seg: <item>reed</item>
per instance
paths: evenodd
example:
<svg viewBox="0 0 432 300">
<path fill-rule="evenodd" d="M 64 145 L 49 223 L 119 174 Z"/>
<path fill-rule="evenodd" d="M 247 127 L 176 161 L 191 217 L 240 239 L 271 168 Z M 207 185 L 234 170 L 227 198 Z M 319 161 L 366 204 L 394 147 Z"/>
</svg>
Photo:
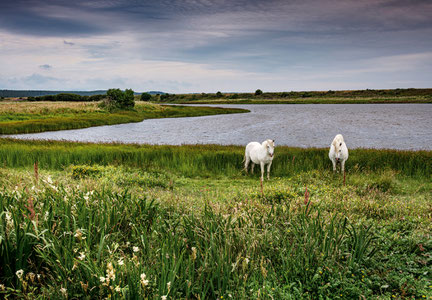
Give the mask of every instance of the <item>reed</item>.
<svg viewBox="0 0 432 300">
<path fill-rule="evenodd" d="M 9 167 L 25 167 L 33 165 L 36 160 L 41 168 L 52 169 L 62 169 L 72 164 L 97 164 L 101 165 L 122 164 L 143 168 L 150 168 L 163 169 L 186 176 L 199 176 L 203 177 L 222 176 L 238 176 L 243 174 L 241 170 L 244 153 L 244 146 L 196 145 L 172 146 L 125 144 L 101 144 L 46 141 L 23 141 L 11 139 L 0 139 L 0 164 Z M 352 149 L 347 164 L 348 177 L 350 173 L 385 170 L 393 170 L 401 175 L 414 176 L 429 176 L 432 172 L 432 151 L 409 151 L 362 149 Z M 275 151 L 275 163 L 272 167 L 272 175 L 279 177 L 291 176 L 299 172 L 315 170 L 328 170 L 332 167 L 327 155 L 328 149 L 310 148 L 306 149 L 280 146 Z"/>
</svg>

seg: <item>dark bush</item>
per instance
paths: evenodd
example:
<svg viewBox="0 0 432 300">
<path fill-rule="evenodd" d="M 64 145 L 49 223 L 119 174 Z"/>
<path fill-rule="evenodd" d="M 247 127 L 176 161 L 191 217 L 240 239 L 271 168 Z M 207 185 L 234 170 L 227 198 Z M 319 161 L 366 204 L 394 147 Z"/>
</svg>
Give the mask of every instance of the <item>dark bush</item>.
<svg viewBox="0 0 432 300">
<path fill-rule="evenodd" d="M 141 96 L 141 101 L 149 101 L 151 98 L 151 94 L 147 93 L 142 93 Z"/>
</svg>

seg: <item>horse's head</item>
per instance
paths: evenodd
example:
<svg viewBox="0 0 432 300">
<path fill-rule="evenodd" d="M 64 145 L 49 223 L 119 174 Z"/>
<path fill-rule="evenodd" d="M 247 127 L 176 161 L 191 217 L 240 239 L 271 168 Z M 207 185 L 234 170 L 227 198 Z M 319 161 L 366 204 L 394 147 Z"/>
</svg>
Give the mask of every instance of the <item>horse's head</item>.
<svg viewBox="0 0 432 300">
<path fill-rule="evenodd" d="M 266 149 L 267 152 L 270 157 L 273 157 L 274 154 L 275 142 L 274 140 L 269 140 L 271 139 L 267 140 L 263 143 L 265 145 Z"/>
</svg>

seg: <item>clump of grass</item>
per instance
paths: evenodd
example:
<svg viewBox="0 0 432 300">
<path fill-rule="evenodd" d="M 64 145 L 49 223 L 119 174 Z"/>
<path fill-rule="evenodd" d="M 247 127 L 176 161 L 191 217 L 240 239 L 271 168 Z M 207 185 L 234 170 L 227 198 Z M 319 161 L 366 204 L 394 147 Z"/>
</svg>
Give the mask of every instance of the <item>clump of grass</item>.
<svg viewBox="0 0 432 300">
<path fill-rule="evenodd" d="M 104 171 L 103 167 L 98 166 L 80 165 L 75 165 L 71 166 L 72 177 L 77 178 L 82 178 L 90 176 L 95 176 L 100 175 Z"/>
</svg>

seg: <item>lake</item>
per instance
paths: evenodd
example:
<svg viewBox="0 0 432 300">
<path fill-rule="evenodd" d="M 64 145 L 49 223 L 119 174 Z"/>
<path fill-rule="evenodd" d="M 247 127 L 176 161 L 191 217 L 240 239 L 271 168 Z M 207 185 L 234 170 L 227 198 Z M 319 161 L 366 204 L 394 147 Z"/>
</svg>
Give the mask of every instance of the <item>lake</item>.
<svg viewBox="0 0 432 300">
<path fill-rule="evenodd" d="M 222 115 L 186 118 L 152 119 L 137 123 L 95 127 L 75 130 L 57 131 L 32 134 L 9 135 L 9 137 L 24 139 L 38 139 L 65 140 L 89 142 L 111 142 L 179 145 L 184 144 L 230 144 L 245 145 L 252 140 L 261 142 L 266 139 L 275 139 L 277 145 L 283 145 L 299 147 L 328 147 L 336 134 L 342 133 L 349 148 L 384 148 L 414 150 L 432 150 L 432 105 L 428 104 L 304 104 L 289 105 L 277 104 L 275 105 L 214 105 L 212 106 L 235 107 L 248 109 L 252 113 Z"/>
</svg>

